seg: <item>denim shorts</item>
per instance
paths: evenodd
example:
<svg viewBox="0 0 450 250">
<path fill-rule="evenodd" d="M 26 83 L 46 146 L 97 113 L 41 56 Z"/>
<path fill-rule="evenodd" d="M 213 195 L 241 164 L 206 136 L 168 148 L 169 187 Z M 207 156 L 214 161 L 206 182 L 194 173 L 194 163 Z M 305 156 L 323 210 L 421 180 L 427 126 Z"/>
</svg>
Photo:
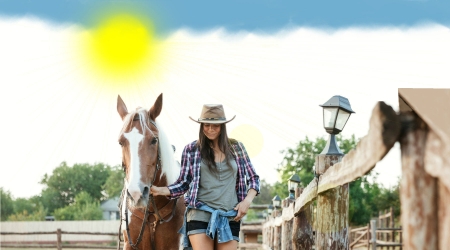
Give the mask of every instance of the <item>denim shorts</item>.
<svg viewBox="0 0 450 250">
<path fill-rule="evenodd" d="M 188 235 L 204 233 L 206 233 L 207 225 L 208 227 L 208 222 L 198 221 L 192 220 L 192 221 L 186 223 L 187 233 Z M 239 222 L 233 221 L 229 221 L 229 224 L 233 238 L 239 238 L 240 226 L 240 220 Z"/>
</svg>

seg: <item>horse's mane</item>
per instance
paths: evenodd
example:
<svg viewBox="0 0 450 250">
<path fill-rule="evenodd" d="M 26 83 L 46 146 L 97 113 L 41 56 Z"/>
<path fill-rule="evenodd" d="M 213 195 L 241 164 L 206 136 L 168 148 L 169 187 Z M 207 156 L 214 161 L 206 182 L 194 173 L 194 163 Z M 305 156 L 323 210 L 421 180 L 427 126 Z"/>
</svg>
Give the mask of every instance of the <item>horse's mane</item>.
<svg viewBox="0 0 450 250">
<path fill-rule="evenodd" d="M 174 151 L 172 146 L 168 139 L 168 138 L 163 128 L 163 127 L 159 121 L 156 121 L 159 133 L 159 138 L 161 158 L 162 163 L 163 167 L 162 170 L 163 172 L 166 176 L 168 184 L 171 184 L 175 182 L 179 175 L 180 167 L 179 163 L 175 160 L 174 155 Z"/>
<path fill-rule="evenodd" d="M 166 176 L 168 184 L 174 183 L 178 177 L 179 173 L 180 167 L 177 161 L 175 160 L 172 146 L 159 121 L 155 121 L 159 134 L 159 143 L 161 156 L 162 166 L 162 173 Z M 147 111 L 143 108 L 138 107 L 137 109 L 127 115 L 124 119 L 124 124 L 120 134 L 126 133 L 131 127 L 133 120 L 136 115 L 139 115 L 140 124 L 143 129 L 144 136 L 147 129 L 151 131 L 149 127 L 147 122 L 144 122 L 148 119 Z"/>
</svg>

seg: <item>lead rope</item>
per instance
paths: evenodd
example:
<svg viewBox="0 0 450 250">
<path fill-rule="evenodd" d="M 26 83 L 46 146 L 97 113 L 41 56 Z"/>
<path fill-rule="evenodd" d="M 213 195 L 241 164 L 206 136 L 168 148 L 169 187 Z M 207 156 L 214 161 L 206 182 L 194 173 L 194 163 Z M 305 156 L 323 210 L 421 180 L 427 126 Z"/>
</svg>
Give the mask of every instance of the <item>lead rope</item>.
<svg viewBox="0 0 450 250">
<path fill-rule="evenodd" d="M 121 238 L 121 234 L 122 234 L 121 230 L 122 220 L 122 209 L 123 197 L 126 187 L 125 189 L 125 184 L 124 187 L 121 193 L 120 199 L 119 200 L 120 222 L 118 235 L 117 250 L 120 250 L 120 243 L 124 241 Z"/>
</svg>

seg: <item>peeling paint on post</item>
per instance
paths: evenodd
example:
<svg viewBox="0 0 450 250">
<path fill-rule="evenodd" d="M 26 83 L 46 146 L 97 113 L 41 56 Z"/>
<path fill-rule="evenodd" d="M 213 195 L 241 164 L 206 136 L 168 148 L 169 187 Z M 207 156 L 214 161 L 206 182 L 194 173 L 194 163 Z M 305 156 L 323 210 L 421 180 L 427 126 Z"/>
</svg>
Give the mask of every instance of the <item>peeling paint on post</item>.
<svg viewBox="0 0 450 250">
<path fill-rule="evenodd" d="M 344 185 L 327 191 L 319 195 L 317 201 L 317 232 L 316 249 L 349 249 L 348 215 L 349 201 L 349 184 L 344 184 Z"/>
<path fill-rule="evenodd" d="M 294 219 L 293 243 L 293 249 L 296 250 L 312 249 L 314 245 L 313 225 L 314 225 L 313 207 L 312 203 L 307 204 L 304 208 Z"/>
<path fill-rule="evenodd" d="M 425 124 L 419 117 L 413 114 L 402 114 L 401 121 L 405 124 L 403 133 L 400 140 L 401 146 L 402 176 L 400 189 L 401 207 L 401 213 L 403 242 L 405 249 L 424 250 L 433 250 L 438 249 L 437 233 L 438 231 L 437 218 L 437 183 L 435 179 L 425 171 L 424 164 L 424 155 L 428 129 Z"/>
<path fill-rule="evenodd" d="M 316 230 L 316 249 L 320 250 L 325 249 L 349 249 L 348 213 L 349 205 L 349 184 L 345 184 L 343 185 L 319 194 L 317 199 Z M 342 160 L 343 155 L 318 155 L 316 158 L 316 169 L 319 169 L 321 174 L 325 172 L 330 167 Z"/>
</svg>

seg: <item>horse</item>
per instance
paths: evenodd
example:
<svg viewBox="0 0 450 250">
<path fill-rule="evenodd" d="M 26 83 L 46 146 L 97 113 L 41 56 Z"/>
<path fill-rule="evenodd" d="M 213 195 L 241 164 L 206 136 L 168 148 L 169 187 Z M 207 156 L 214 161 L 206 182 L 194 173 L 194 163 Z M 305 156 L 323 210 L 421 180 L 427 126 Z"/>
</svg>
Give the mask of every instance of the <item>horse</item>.
<svg viewBox="0 0 450 250">
<path fill-rule="evenodd" d="M 117 110 L 123 122 L 118 141 L 122 148 L 122 166 L 125 173 L 124 186 L 119 204 L 121 216 L 121 223 L 119 227 L 119 239 L 118 250 L 120 246 L 120 235 L 123 234 L 124 250 L 133 249 L 170 250 L 182 249 L 182 236 L 177 231 L 182 227 L 185 209 L 183 198 L 171 199 L 161 196 L 153 196 L 149 193 L 151 185 L 164 186 L 175 182 L 179 174 L 180 164 L 174 159 L 174 148 L 169 142 L 160 123 L 156 121 L 162 110 L 162 92 L 149 110 L 139 107 L 129 113 L 126 106 L 119 94 L 117 101 Z"/>
</svg>

